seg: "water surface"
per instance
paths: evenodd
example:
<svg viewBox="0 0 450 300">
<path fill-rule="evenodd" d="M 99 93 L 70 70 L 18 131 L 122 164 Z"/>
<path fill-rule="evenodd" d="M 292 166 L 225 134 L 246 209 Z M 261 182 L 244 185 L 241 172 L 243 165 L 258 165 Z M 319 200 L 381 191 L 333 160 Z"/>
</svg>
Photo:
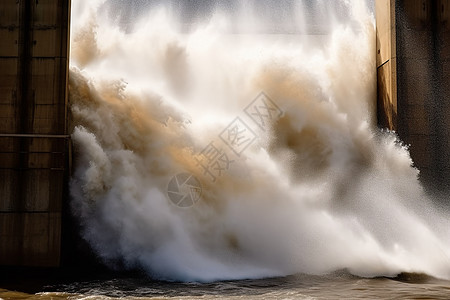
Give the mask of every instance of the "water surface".
<svg viewBox="0 0 450 300">
<path fill-rule="evenodd" d="M 138 299 L 278 299 L 448 299 L 450 294 L 450 282 L 433 278 L 422 274 L 403 273 L 394 278 L 381 277 L 377 278 L 363 278 L 351 275 L 347 272 L 342 271 L 324 276 L 314 276 L 301 274 L 283 277 L 254 280 L 223 281 L 211 283 L 184 283 L 156 281 L 137 275 L 92 277 L 88 279 L 48 279 L 48 283 L 43 277 L 38 280 L 29 278 L 24 282 L 10 282 L 6 285 L 0 285 L 0 295 L 1 299 L 106 299 L 115 298 Z"/>
</svg>

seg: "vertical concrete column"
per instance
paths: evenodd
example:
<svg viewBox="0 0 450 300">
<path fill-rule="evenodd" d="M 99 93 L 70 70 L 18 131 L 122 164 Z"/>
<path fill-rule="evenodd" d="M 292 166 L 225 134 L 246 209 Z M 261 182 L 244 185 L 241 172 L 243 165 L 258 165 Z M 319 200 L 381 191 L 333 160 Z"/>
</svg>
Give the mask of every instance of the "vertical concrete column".
<svg viewBox="0 0 450 300">
<path fill-rule="evenodd" d="M 415 165 L 421 172 L 420 178 L 431 192 L 445 193 L 450 191 L 450 121 L 450 95 L 448 87 L 450 82 L 448 58 L 449 38 L 449 0 L 377 0 L 376 5 L 377 31 L 377 64 L 378 86 L 378 120 L 379 126 L 395 130 L 403 141 L 410 146 L 410 151 Z"/>
<path fill-rule="evenodd" d="M 381 127 L 396 131 L 397 125 L 397 111 L 396 56 L 396 52 L 395 7 L 395 1 L 387 0 L 376 0 L 376 27 L 377 31 L 376 38 L 377 56 L 376 54 L 377 77 L 377 113 L 378 123 Z"/>
<path fill-rule="evenodd" d="M 436 38 L 437 44 L 436 48 L 437 54 L 437 59 L 435 63 L 439 68 L 437 79 L 440 88 L 435 92 L 437 100 L 443 105 L 438 109 L 441 113 L 440 118 L 440 122 L 438 134 L 439 147 L 437 149 L 439 157 L 436 163 L 439 167 L 438 184 L 444 186 L 447 193 L 450 191 L 450 0 L 439 0 L 437 7 L 437 18 L 436 23 L 437 31 Z"/>
<path fill-rule="evenodd" d="M 67 97 L 69 12 L 70 0 L 5 0 L 0 2 L 0 177 L 0 265 L 53 266 L 58 266 L 60 261 L 61 235 L 61 213 L 67 178 L 69 137 L 67 133 Z"/>
</svg>

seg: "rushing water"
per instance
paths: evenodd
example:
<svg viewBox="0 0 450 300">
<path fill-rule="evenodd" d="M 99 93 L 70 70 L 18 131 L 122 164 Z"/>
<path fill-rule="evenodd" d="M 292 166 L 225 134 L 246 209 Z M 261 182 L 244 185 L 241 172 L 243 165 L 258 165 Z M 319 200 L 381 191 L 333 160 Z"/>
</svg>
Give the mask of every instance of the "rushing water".
<svg viewBox="0 0 450 300">
<path fill-rule="evenodd" d="M 140 6 L 124 27 L 123 8 L 113 1 L 73 1 L 70 96 L 75 152 L 75 172 L 71 182 L 72 208 L 83 229 L 83 236 L 106 265 L 127 269 L 142 268 L 153 278 L 186 281 L 213 281 L 271 277 L 302 273 L 319 275 L 342 269 L 359 276 L 394 276 L 401 272 L 421 272 L 447 280 L 450 276 L 448 218 L 437 210 L 422 190 L 407 150 L 392 133 L 379 131 L 374 124 L 375 85 L 374 17 L 363 1 L 317 1 L 287 1 L 279 5 L 271 2 L 234 1 L 234 10 L 217 5 L 204 19 L 192 19 L 188 26 L 176 1 Z M 267 21 L 280 14 L 274 28 L 289 29 L 290 35 L 270 32 Z M 305 22 L 308 8 L 317 10 L 315 24 L 323 24 L 320 30 Z"/>
<path fill-rule="evenodd" d="M 362 278 L 353 276 L 346 272 L 336 272 L 325 276 L 295 275 L 283 277 L 254 280 L 224 281 L 209 283 L 181 283 L 154 281 L 144 277 L 128 276 L 84 279 L 48 280 L 52 283 L 43 283 L 41 279 L 37 281 L 41 284 L 36 286 L 36 280 L 29 284 L 30 279 L 22 281 L 18 290 L 22 292 L 0 289 L 0 298 L 5 299 L 108 299 L 115 298 L 138 299 L 245 299 L 402 299 L 448 299 L 450 291 L 450 286 L 447 281 L 439 280 L 424 275 L 404 273 L 394 279 L 386 278 Z"/>
<path fill-rule="evenodd" d="M 72 209 L 82 228 L 82 234 L 102 261 L 112 268 L 142 270 L 146 277 L 101 279 L 43 285 L 41 292 L 31 291 L 33 297 L 80 298 L 92 297 L 219 298 L 399 298 L 446 297 L 450 268 L 449 224 L 447 214 L 438 210 L 423 191 L 407 149 L 393 133 L 381 131 L 375 127 L 374 106 L 376 93 L 374 17 L 363 1 L 190 1 L 134 1 L 126 5 L 119 1 L 79 1 L 72 1 L 70 97 L 75 172 L 71 181 Z M 2 290 L 0 297 L 30 297 Z"/>
</svg>

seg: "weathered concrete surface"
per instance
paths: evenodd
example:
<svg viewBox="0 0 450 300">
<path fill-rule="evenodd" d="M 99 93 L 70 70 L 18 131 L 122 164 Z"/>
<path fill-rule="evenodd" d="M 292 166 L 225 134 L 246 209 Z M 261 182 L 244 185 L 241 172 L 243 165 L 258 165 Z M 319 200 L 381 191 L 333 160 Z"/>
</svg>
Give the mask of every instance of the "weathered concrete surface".
<svg viewBox="0 0 450 300">
<path fill-rule="evenodd" d="M 25 1 L 5 0 L 0 2 L 0 176 L 0 265 L 51 266 L 58 266 L 60 262 L 62 201 L 66 187 L 68 165 L 69 137 L 67 133 L 67 97 L 69 12 L 70 0 L 51 0 Z"/>
<path fill-rule="evenodd" d="M 378 85 L 378 121 L 379 125 L 396 131 L 404 142 L 410 145 L 410 151 L 415 165 L 420 171 L 422 180 L 430 191 L 438 193 L 448 193 L 450 189 L 450 88 L 450 76 L 449 51 L 450 33 L 449 28 L 450 0 L 377 0 L 376 5 L 377 27 L 377 63 Z"/>
</svg>

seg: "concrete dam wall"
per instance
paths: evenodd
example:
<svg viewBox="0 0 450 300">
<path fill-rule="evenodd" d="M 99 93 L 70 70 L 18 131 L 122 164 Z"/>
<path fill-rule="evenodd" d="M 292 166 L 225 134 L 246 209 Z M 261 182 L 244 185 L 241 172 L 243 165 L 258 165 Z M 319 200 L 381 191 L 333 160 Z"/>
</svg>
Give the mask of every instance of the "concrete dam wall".
<svg viewBox="0 0 450 300">
<path fill-rule="evenodd" d="M 450 0 L 416 0 L 412 1 L 402 0 L 376 0 L 377 36 L 378 117 L 379 127 L 395 130 L 403 141 L 410 146 L 410 153 L 415 165 L 420 171 L 420 178 L 431 193 L 446 194 L 450 191 L 450 30 Z"/>
<path fill-rule="evenodd" d="M 59 266 L 61 249 L 61 221 L 63 202 L 67 200 L 66 193 L 70 153 L 70 139 L 67 133 L 67 80 L 68 72 L 69 16 L 70 0 L 0 1 L 0 171 L 0 265 L 35 266 Z"/>
</svg>

